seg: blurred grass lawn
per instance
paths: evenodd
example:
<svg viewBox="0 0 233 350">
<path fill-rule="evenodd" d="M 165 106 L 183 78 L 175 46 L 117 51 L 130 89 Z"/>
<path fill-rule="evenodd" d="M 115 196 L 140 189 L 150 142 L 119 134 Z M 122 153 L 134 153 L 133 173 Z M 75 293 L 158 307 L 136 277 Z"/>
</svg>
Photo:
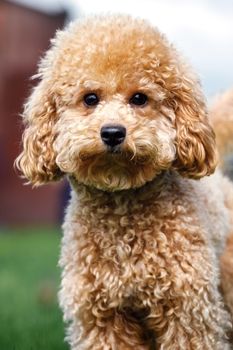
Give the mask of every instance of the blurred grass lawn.
<svg viewBox="0 0 233 350">
<path fill-rule="evenodd" d="M 59 287 L 60 273 L 58 266 L 57 266 L 59 254 L 61 237 L 58 231 L 54 230 L 26 230 L 15 230 L 11 232 L 6 232 L 0 233 L 0 350 L 67 350 L 68 346 L 64 342 L 64 326 L 62 320 L 62 315 L 57 302 L 57 292 Z"/>
</svg>

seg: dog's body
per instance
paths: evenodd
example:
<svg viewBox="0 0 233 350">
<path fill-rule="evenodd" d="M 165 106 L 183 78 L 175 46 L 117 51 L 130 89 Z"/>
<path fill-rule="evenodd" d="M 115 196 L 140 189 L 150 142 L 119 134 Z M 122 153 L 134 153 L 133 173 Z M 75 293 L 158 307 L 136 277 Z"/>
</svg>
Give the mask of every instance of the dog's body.
<svg viewBox="0 0 233 350">
<path fill-rule="evenodd" d="M 18 159 L 17 164 L 27 178 L 36 185 L 60 178 L 64 173 L 69 175 L 73 190 L 64 225 L 64 234 L 60 264 L 63 270 L 60 298 L 65 320 L 70 321 L 68 339 L 73 350 L 96 350 L 159 349 L 163 350 L 194 349 L 231 349 L 226 334 L 230 327 L 230 318 L 218 289 L 220 284 L 219 260 L 225 245 L 226 237 L 232 232 L 233 202 L 233 185 L 218 172 L 199 181 L 194 180 L 213 173 L 216 165 L 216 154 L 214 134 L 208 120 L 204 101 L 196 79 L 174 49 L 159 33 L 143 21 L 121 16 L 107 18 L 96 18 L 73 25 L 65 32 L 59 33 L 52 48 L 41 63 L 39 75 L 41 79 L 25 108 L 24 117 L 27 126 L 24 136 L 24 150 Z"/>
<path fill-rule="evenodd" d="M 224 204 L 223 190 L 225 180 L 219 173 L 199 182 L 184 179 L 174 173 L 164 173 L 158 178 L 137 190 L 108 193 L 80 185 L 75 187 L 64 225 L 61 264 L 63 271 L 62 288 L 60 294 L 60 299 L 66 320 L 72 320 L 70 341 L 73 349 L 149 349 L 146 340 L 151 330 L 155 332 L 158 349 L 227 349 L 224 340 L 224 332 L 227 328 L 228 317 L 224 309 L 217 287 L 219 283 L 219 256 L 222 251 L 226 236 L 229 232 L 229 214 Z"/>
</svg>

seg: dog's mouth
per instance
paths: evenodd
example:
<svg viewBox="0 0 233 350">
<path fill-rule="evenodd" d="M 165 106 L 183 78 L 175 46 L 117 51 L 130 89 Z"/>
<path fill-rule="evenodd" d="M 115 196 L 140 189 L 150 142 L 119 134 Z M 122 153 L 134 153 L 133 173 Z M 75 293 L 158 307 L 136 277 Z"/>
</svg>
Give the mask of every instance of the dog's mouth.
<svg viewBox="0 0 233 350">
<path fill-rule="evenodd" d="M 92 146 L 92 147 L 80 149 L 71 160 L 71 166 L 69 166 L 69 162 L 60 164 L 67 172 L 75 178 L 77 182 L 103 190 L 108 191 L 113 191 L 126 190 L 132 188 L 137 188 L 143 186 L 146 182 L 150 181 L 169 165 L 167 160 L 166 164 L 161 164 L 159 157 L 159 151 L 155 146 L 150 148 L 149 143 L 139 144 L 132 142 L 120 145 L 116 145 L 113 147 L 98 147 L 98 144 Z"/>
<path fill-rule="evenodd" d="M 90 185 L 102 190 L 110 191 L 127 190 L 125 189 L 140 187 L 148 181 L 151 181 L 156 174 L 156 170 L 153 162 L 148 160 L 148 157 L 142 156 L 135 156 L 134 154 L 117 149 L 117 150 L 107 151 L 98 155 L 82 154 L 82 160 L 78 162 L 77 167 L 73 173 L 74 178 L 79 182 Z"/>
<path fill-rule="evenodd" d="M 106 150 L 108 154 L 109 153 L 113 155 L 121 154 L 122 152 L 122 147 L 121 145 L 117 145 L 115 146 L 107 146 Z"/>
<path fill-rule="evenodd" d="M 118 146 L 111 147 L 107 147 L 106 150 L 97 152 L 81 152 L 79 155 L 79 159 L 84 163 L 93 161 L 96 162 L 99 158 L 99 160 L 108 162 L 111 164 L 114 162 L 118 163 L 119 162 L 124 162 L 136 164 L 144 164 L 150 162 L 151 158 L 150 155 L 142 155 L 135 153 L 135 152 L 123 149 L 120 145 L 116 145 Z"/>
<path fill-rule="evenodd" d="M 77 182 L 103 190 L 110 191 L 115 191 L 124 190 L 132 188 L 137 188 L 143 186 L 146 182 L 150 181 L 169 165 L 170 161 L 161 162 L 159 150 L 158 146 L 154 143 L 148 141 L 138 142 L 129 140 L 119 145 L 109 146 L 104 146 L 98 142 L 89 144 L 89 146 L 85 145 L 81 148 L 76 147 L 72 143 L 70 152 L 68 157 L 66 151 L 62 152 L 57 156 L 56 160 L 59 167 L 62 171 L 71 175 L 75 178 Z"/>
</svg>

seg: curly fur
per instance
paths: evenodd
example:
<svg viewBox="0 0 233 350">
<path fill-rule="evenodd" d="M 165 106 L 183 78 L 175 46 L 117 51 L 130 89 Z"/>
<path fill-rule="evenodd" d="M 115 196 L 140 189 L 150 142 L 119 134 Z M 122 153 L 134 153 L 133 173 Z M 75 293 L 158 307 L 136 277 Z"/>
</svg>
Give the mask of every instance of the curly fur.
<svg viewBox="0 0 233 350">
<path fill-rule="evenodd" d="M 232 138 L 233 132 L 233 89 L 232 89 L 225 92 L 221 95 L 216 98 L 211 108 L 210 112 L 211 116 L 211 120 L 213 124 L 216 131 L 217 139 L 218 150 L 219 150 L 223 156 L 227 153 L 232 153 L 233 149 L 233 142 Z"/>
<path fill-rule="evenodd" d="M 225 92 L 216 98 L 210 110 L 211 120 L 216 131 L 217 141 L 217 145 L 220 155 L 221 164 L 223 171 L 233 179 L 233 135 L 233 89 L 232 89 Z"/>
<path fill-rule="evenodd" d="M 67 338 L 73 350 L 90 349 L 94 350 L 137 349 L 230 349 L 227 333 L 230 328 L 230 318 L 219 291 L 219 258 L 224 248 L 226 237 L 232 229 L 230 217 L 232 209 L 225 198 L 231 185 L 219 172 L 207 178 L 201 178 L 214 172 L 217 158 L 214 133 L 208 119 L 205 103 L 198 80 L 174 48 L 159 32 L 144 21 L 124 16 L 90 18 L 73 23 L 64 31 L 58 32 L 50 49 L 40 63 L 38 75 L 40 81 L 27 102 L 23 116 L 26 127 L 23 144 L 23 150 L 16 163 L 26 178 L 34 185 L 39 185 L 58 178 L 67 173 L 72 185 L 72 196 L 66 215 L 60 263 L 63 269 L 61 290 L 59 297 L 65 320 L 70 322 Z M 124 125 L 128 133 L 123 144 L 116 153 L 109 152 L 100 138 L 100 128 L 108 123 Z M 148 96 L 148 103 L 141 107 L 133 106 L 128 102 L 135 92 L 142 92 Z M 101 102 L 95 107 L 87 107 L 83 102 L 84 95 L 90 92 L 98 93 Z"/>
</svg>

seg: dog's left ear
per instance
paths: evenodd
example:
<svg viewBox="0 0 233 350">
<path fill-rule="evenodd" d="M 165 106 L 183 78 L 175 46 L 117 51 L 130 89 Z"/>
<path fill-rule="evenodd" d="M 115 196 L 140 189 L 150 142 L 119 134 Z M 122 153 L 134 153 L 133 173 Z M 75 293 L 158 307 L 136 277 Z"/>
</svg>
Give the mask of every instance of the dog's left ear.
<svg viewBox="0 0 233 350">
<path fill-rule="evenodd" d="M 199 84 L 191 78 L 184 77 L 179 87 L 174 92 L 174 100 L 176 119 L 176 129 L 177 133 L 176 142 L 176 149 L 177 155 L 174 164 L 175 169 L 182 175 L 186 177 L 197 179 L 210 174 L 214 172 L 217 162 L 217 156 L 214 132 L 209 122 L 204 98 L 199 88 Z"/>
<path fill-rule="evenodd" d="M 25 126 L 25 130 L 23 134 L 22 151 L 16 160 L 15 164 L 18 169 L 29 182 L 35 186 L 39 186 L 48 182 L 60 179 L 63 175 L 56 164 L 56 154 L 53 148 L 53 143 L 56 136 L 54 132 L 54 126 L 57 119 L 56 104 L 53 96 L 47 86 L 47 82 L 42 80 L 34 89 L 26 104 L 25 105 L 23 115 L 23 119 Z"/>
<path fill-rule="evenodd" d="M 56 56 L 56 40 L 52 40 L 52 45 L 40 62 L 36 76 L 38 78 L 38 82 L 32 91 L 24 106 L 23 114 L 22 115 L 25 128 L 22 139 L 22 150 L 15 162 L 16 168 L 22 173 L 23 177 L 29 181 L 32 185 L 37 186 L 53 181 L 56 181 L 62 178 L 63 174 L 56 163 L 56 157 L 57 155 L 53 146 L 55 138 L 56 139 L 55 126 L 58 119 L 58 95 L 55 91 L 54 84 L 55 79 L 53 76 L 53 66 Z"/>
</svg>

